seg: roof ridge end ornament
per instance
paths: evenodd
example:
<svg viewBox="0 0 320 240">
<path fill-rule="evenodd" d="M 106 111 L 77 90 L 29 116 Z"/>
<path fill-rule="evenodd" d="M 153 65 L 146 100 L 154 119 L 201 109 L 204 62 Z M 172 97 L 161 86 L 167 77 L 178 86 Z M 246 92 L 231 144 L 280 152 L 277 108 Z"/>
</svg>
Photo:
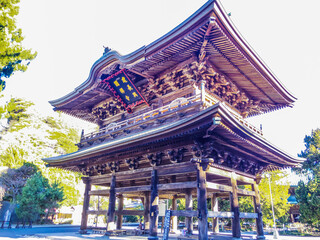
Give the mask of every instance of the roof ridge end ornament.
<svg viewBox="0 0 320 240">
<path fill-rule="evenodd" d="M 199 62 L 202 62 L 204 59 L 206 55 L 206 53 L 205 49 L 207 44 L 209 40 L 208 37 L 210 34 L 211 30 L 216 24 L 216 18 L 214 16 L 210 16 L 209 18 L 209 22 L 206 32 L 204 36 L 202 45 L 200 49 L 199 55 L 198 59 L 199 57 Z"/>
<path fill-rule="evenodd" d="M 103 46 L 104 50 L 103 55 L 105 55 L 112 50 L 111 48 Z"/>
</svg>

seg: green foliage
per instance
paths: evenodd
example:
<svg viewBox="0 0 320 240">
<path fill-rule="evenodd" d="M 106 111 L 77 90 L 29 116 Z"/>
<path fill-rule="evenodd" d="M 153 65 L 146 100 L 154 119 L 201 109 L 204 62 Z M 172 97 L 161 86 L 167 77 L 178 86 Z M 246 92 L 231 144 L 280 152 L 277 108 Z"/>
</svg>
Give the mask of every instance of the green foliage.
<svg viewBox="0 0 320 240">
<path fill-rule="evenodd" d="M 78 150 L 77 146 L 74 143 L 78 141 L 79 141 L 79 136 L 75 129 L 70 129 L 72 128 L 68 129 L 64 129 L 64 133 L 63 131 L 49 131 L 50 135 L 49 139 L 58 141 L 57 142 L 57 147 L 56 149 L 60 148 L 64 150 L 65 153 L 70 153 L 74 152 Z"/>
<path fill-rule="evenodd" d="M 310 136 L 305 136 L 304 140 L 305 144 L 305 150 L 300 153 L 299 156 L 307 159 L 302 164 L 302 168 L 297 168 L 294 170 L 298 173 L 301 173 L 305 175 L 309 175 L 309 179 L 311 179 L 316 176 L 319 176 L 320 170 L 320 130 L 319 128 L 317 129 L 312 131 Z"/>
<path fill-rule="evenodd" d="M 3 77 L 8 78 L 16 71 L 26 71 L 29 64 L 31 60 L 35 58 L 37 54 L 36 52 L 32 53 L 31 49 L 26 49 L 22 46 L 22 42 L 24 38 L 22 35 L 22 30 L 16 26 L 16 21 L 15 17 L 19 14 L 19 7 L 17 4 L 21 1 L 17 0 L 2 0 L 0 3 L 0 42 L 1 40 L 0 49 L 0 92 L 4 89 L 5 85 Z"/>
<path fill-rule="evenodd" d="M 44 176 L 49 179 L 49 183 L 53 184 L 56 181 L 62 181 L 63 190 L 66 197 L 62 204 L 66 206 L 78 205 L 81 200 L 80 192 L 78 186 L 81 180 L 80 174 L 61 169 L 53 168 L 47 168 L 41 159 L 55 155 L 69 153 L 77 150 L 75 143 L 79 141 L 79 136 L 77 130 L 69 127 L 60 119 L 55 117 L 43 117 L 34 111 L 36 110 L 30 107 L 34 104 L 19 98 L 11 98 L 4 106 L 0 107 L 0 117 L 2 121 L 9 123 L 5 126 L 0 127 L 1 134 L 0 141 L 0 165 L 12 168 L 21 166 L 24 162 L 28 162 L 36 164 Z"/>
<path fill-rule="evenodd" d="M 33 103 L 19 98 L 11 98 L 7 104 L 1 108 L 4 115 L 7 120 L 8 126 L 6 130 L 10 132 L 15 131 L 22 129 L 27 126 L 31 122 L 27 119 L 31 116 L 27 112 L 28 108 L 33 105 L 35 105 Z"/>
<path fill-rule="evenodd" d="M 48 215 L 55 208 L 59 208 L 59 203 L 63 201 L 64 197 L 62 189 L 57 182 L 50 185 L 48 180 L 39 172 L 38 172 L 28 179 L 25 185 L 22 190 L 22 193 L 18 196 L 17 201 L 18 206 L 16 210 L 17 216 L 21 219 L 35 221 L 39 219 L 42 216 Z"/>
<path fill-rule="evenodd" d="M 22 193 L 22 189 L 25 185 L 28 178 L 35 174 L 36 171 L 38 170 L 36 166 L 30 163 L 25 163 L 20 167 L 18 168 L 8 169 L 7 172 L 3 172 L 0 176 L 0 185 L 4 187 L 6 191 L 5 194 L 5 199 L 11 201 L 15 203 L 18 195 Z"/>
<path fill-rule="evenodd" d="M 300 181 L 296 190 L 296 196 L 300 209 L 300 221 L 308 224 L 313 227 L 319 226 L 320 220 L 320 181 L 320 129 L 317 129 L 312 132 L 310 136 L 306 136 L 304 140 L 306 149 L 300 153 L 300 157 L 306 158 L 306 161 L 302 163 L 302 168 L 298 169 L 299 168 L 295 169 L 296 172 L 302 174 L 308 178 L 308 182 L 306 183 Z"/>
<path fill-rule="evenodd" d="M 43 174 L 49 179 L 49 183 L 60 182 L 60 186 L 63 187 L 63 191 L 66 198 L 62 201 L 62 205 L 67 206 L 75 206 L 82 203 L 82 200 L 80 196 L 80 192 L 78 188 L 76 187 L 80 184 L 81 180 L 81 177 L 79 173 L 76 173 L 66 170 L 54 168 L 45 168 L 46 172 Z"/>
<path fill-rule="evenodd" d="M 243 197 L 239 197 L 239 208 L 240 212 L 245 212 L 252 213 L 254 212 L 254 208 L 253 201 L 252 197 L 244 196 Z M 244 226 L 244 224 L 250 222 L 254 222 L 254 219 L 240 219 L 241 226 Z M 244 186 L 239 186 L 239 188 L 251 191 L 252 189 L 250 185 L 246 185 Z"/>
<path fill-rule="evenodd" d="M 276 221 L 277 219 L 280 223 L 284 223 L 287 221 L 288 213 L 290 206 L 287 201 L 289 195 L 288 191 L 290 186 L 288 183 L 283 182 L 283 179 L 287 176 L 284 172 L 277 170 L 279 171 L 273 171 L 263 175 L 263 177 L 259 185 L 261 200 L 262 209 L 263 217 L 263 222 L 268 225 L 273 226 L 273 220 L 272 213 L 271 200 L 269 184 L 269 180 L 266 174 L 270 174 L 270 179 L 272 195 Z"/>
<path fill-rule="evenodd" d="M 320 208 L 319 210 L 320 202 L 320 180 L 318 175 L 314 179 L 305 184 L 303 181 L 300 181 L 296 190 L 296 197 L 298 201 L 299 205 L 300 217 L 300 221 L 308 224 L 314 227 L 319 225 L 320 221 Z"/>
<path fill-rule="evenodd" d="M 1 161 L 0 163 L 3 167 L 4 166 L 11 168 L 14 168 L 19 167 L 23 165 L 25 161 L 24 158 L 26 154 L 27 154 L 25 150 L 24 150 L 18 146 L 9 145 L 9 147 L 4 150 L 0 157 Z"/>
<path fill-rule="evenodd" d="M 44 124 L 45 123 L 52 128 L 56 129 L 60 129 L 62 128 L 59 122 L 52 117 L 50 116 L 49 116 L 44 119 L 43 120 Z"/>
<path fill-rule="evenodd" d="M 77 143 L 80 139 L 79 135 L 76 129 L 72 128 L 68 128 L 60 121 L 56 120 L 52 117 L 48 117 L 43 120 L 44 124 L 45 123 L 53 130 L 48 130 L 49 135 L 49 139 L 57 141 L 57 143 L 56 150 L 61 149 L 66 153 L 70 153 L 74 152 L 78 150 L 78 148 L 75 144 L 76 141 Z"/>
</svg>

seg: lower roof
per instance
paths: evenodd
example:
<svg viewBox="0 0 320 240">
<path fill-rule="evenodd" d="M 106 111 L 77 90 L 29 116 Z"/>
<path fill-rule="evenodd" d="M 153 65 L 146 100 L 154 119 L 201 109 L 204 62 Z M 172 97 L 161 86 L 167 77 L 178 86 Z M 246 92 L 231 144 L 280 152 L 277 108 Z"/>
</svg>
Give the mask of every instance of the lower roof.
<svg viewBox="0 0 320 240">
<path fill-rule="evenodd" d="M 272 166 L 285 167 L 295 166 L 304 161 L 304 159 L 291 156 L 273 145 L 264 138 L 246 126 L 230 112 L 228 110 L 223 103 L 218 103 L 189 117 L 153 128 L 137 133 L 128 135 L 119 139 L 115 139 L 68 154 L 42 159 L 51 166 L 62 167 L 67 164 L 69 167 L 74 162 L 94 157 L 114 151 L 114 149 L 124 149 L 128 146 L 135 146 L 139 147 L 139 144 L 143 144 L 155 138 L 161 137 L 165 138 L 170 135 L 201 123 L 210 121 L 213 128 L 211 135 L 218 135 L 224 137 L 217 140 L 222 144 L 237 151 L 254 156 L 258 156 L 259 159 Z M 218 120 L 213 120 L 217 113 L 219 117 Z"/>
</svg>

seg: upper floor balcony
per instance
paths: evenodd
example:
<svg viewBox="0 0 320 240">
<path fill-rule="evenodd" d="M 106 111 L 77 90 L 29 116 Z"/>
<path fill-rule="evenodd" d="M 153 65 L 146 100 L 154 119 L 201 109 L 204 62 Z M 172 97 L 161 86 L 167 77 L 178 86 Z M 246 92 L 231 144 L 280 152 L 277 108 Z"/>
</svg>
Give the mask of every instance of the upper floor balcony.
<svg viewBox="0 0 320 240">
<path fill-rule="evenodd" d="M 203 83 L 199 88 L 196 88 L 193 95 L 188 97 L 180 97 L 175 99 L 168 104 L 146 112 L 143 112 L 125 120 L 109 123 L 108 125 L 97 130 L 86 134 L 82 134 L 80 143 L 76 144 L 81 148 L 86 147 L 120 137 L 124 134 L 133 134 L 141 131 L 148 127 L 156 127 L 170 119 L 188 117 L 195 113 L 214 105 L 219 102 L 224 102 L 211 94 L 205 89 L 204 84 Z M 262 136 L 263 135 L 262 131 L 249 123 L 237 112 L 233 108 L 227 104 L 223 103 L 237 120 L 238 120 L 240 124 L 244 126 L 251 131 Z"/>
</svg>

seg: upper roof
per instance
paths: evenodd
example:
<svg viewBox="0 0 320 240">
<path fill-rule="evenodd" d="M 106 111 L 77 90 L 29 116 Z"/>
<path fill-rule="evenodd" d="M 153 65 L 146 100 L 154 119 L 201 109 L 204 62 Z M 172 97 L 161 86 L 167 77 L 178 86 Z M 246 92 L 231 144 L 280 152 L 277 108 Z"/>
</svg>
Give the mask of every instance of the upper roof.
<svg viewBox="0 0 320 240">
<path fill-rule="evenodd" d="M 89 111 L 86 110 L 106 98 L 111 96 L 110 93 L 101 91 L 98 87 L 101 80 L 101 75 L 105 73 L 106 69 L 116 63 L 134 73 L 147 78 L 155 78 L 165 71 L 194 56 L 199 56 L 199 53 L 204 54 L 207 59 L 215 68 L 219 72 L 226 76 L 242 91 L 253 99 L 262 103 L 264 108 L 263 112 L 273 111 L 284 107 L 291 106 L 296 99 L 284 86 L 258 56 L 244 39 L 234 26 L 227 15 L 224 11 L 219 1 L 209 0 L 206 4 L 178 26 L 157 40 L 129 54 L 123 56 L 115 51 L 111 51 L 105 52 L 103 56 L 94 63 L 91 69 L 88 79 L 73 91 L 65 96 L 49 102 L 55 107 L 55 110 L 60 110 L 84 119 L 94 122 L 94 118 Z"/>
</svg>

